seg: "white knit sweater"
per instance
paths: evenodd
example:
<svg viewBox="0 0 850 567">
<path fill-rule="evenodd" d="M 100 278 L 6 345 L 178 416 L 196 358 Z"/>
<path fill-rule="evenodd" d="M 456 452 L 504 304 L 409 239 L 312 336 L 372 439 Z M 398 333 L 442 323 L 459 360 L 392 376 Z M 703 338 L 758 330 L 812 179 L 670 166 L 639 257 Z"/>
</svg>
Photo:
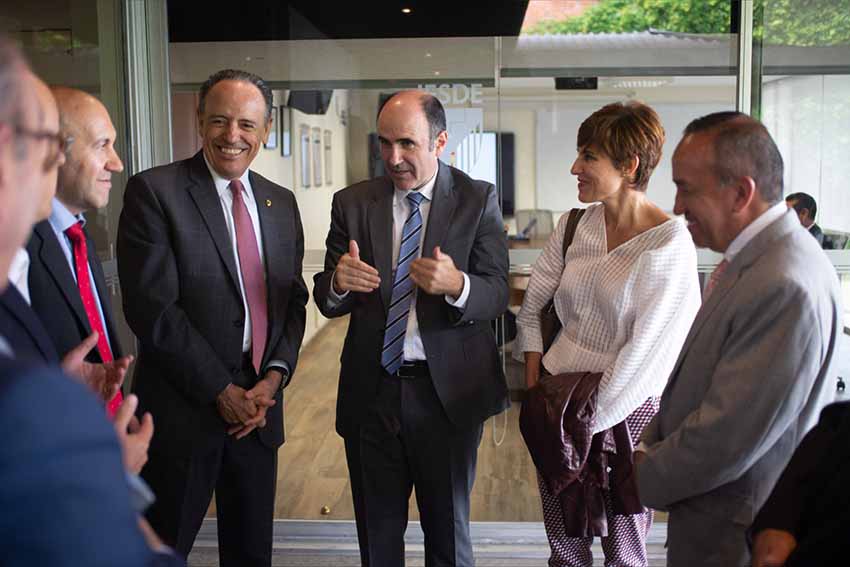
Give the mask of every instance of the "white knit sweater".
<svg viewBox="0 0 850 567">
<path fill-rule="evenodd" d="M 637 236 L 608 253 L 603 204 L 591 205 L 580 221 L 565 260 L 561 254 L 568 214 L 564 214 L 535 264 L 518 318 L 518 333 L 513 356 L 524 361 L 524 352 L 541 352 L 540 311 L 553 296 L 557 314 L 564 326 L 541 362 L 551 374 L 579 371 L 603 372 L 598 398 L 598 413 L 594 433 L 610 428 L 623 420 L 650 397 L 661 394 L 701 302 L 697 272 L 697 255 L 690 234 L 681 219 L 672 219 Z"/>
</svg>

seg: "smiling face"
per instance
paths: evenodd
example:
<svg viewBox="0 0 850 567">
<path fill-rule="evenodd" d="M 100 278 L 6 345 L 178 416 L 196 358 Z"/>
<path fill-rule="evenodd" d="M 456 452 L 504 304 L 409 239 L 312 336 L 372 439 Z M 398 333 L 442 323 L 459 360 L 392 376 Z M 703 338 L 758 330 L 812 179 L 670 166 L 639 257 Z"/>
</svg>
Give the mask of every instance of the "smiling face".
<svg viewBox="0 0 850 567">
<path fill-rule="evenodd" d="M 579 149 L 578 155 L 571 168 L 571 173 L 577 177 L 579 195 L 579 200 L 584 203 L 601 202 L 613 197 L 625 188 L 627 180 L 623 173 L 615 167 L 611 159 L 603 152 L 594 145 L 589 145 Z"/>
<path fill-rule="evenodd" d="M 396 188 L 403 190 L 418 189 L 430 180 L 436 173 L 438 166 L 438 158 L 444 150 L 448 134 L 444 131 L 439 134 L 432 145 L 430 138 L 430 131 L 428 121 L 422 108 L 421 93 L 414 91 L 408 91 L 396 95 L 385 105 L 380 114 L 377 127 L 381 150 L 381 156 L 388 174 Z"/>
<path fill-rule="evenodd" d="M 64 126 L 63 133 L 73 137 L 65 165 L 60 169 L 57 191 L 57 198 L 74 214 L 107 206 L 112 185 L 111 174 L 123 171 L 123 165 L 114 148 L 116 132 L 106 109 L 97 99 L 79 91 L 72 92 L 66 95 L 61 91 L 57 91 Z"/>
<path fill-rule="evenodd" d="M 673 181 L 677 187 L 674 210 L 675 215 L 684 215 L 695 244 L 719 252 L 724 252 L 737 233 L 735 224 L 736 202 L 736 192 L 731 188 L 722 185 L 715 171 L 714 139 L 712 134 L 700 133 L 688 135 L 681 141 L 672 158 Z"/>
<path fill-rule="evenodd" d="M 199 114 L 199 131 L 205 157 L 215 171 L 224 178 L 230 180 L 240 178 L 248 168 L 259 151 L 262 144 L 267 141 L 271 119 L 266 120 L 266 103 L 259 89 L 252 84 L 244 81 L 223 80 L 212 87 L 206 97 L 203 114 Z"/>
</svg>

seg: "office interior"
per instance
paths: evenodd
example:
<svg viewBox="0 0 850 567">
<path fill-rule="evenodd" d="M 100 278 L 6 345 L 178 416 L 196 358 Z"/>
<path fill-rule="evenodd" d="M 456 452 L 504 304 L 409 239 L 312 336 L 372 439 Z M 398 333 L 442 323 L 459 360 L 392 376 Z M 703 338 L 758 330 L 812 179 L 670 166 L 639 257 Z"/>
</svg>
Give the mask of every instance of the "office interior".
<svg viewBox="0 0 850 567">
<path fill-rule="evenodd" d="M 443 160 L 498 187 L 511 251 L 511 310 L 517 311 L 535 258 L 561 214 L 579 205 L 575 179 L 570 173 L 578 126 L 587 115 L 610 101 L 637 99 L 652 105 L 660 115 L 667 134 L 664 155 L 649 184 L 648 195 L 665 210 L 672 211 L 675 191 L 669 158 L 689 120 L 714 111 L 738 109 L 761 117 L 775 138 L 785 159 L 785 192 L 806 191 L 818 200 L 818 221 L 834 247 L 826 251 L 843 283 L 845 306 L 850 306 L 850 204 L 844 184 L 850 173 L 850 41 L 838 39 L 823 25 L 802 41 L 788 40 L 774 17 L 778 10 L 791 10 L 790 19 L 802 22 L 850 14 L 848 0 L 790 3 L 785 0 L 747 0 L 716 3 L 728 26 L 711 34 L 661 29 L 574 34 L 532 33 L 539 21 L 580 15 L 607 0 L 471 2 L 399 2 L 338 3 L 325 0 L 242 3 L 238 10 L 211 2 L 151 0 L 29 0 L 0 7 L 0 27 L 23 45 L 35 71 L 49 83 L 71 85 L 96 94 L 107 106 L 119 133 L 117 148 L 127 167 L 114 183 L 109 206 L 88 216 L 116 306 L 121 306 L 115 255 L 115 237 L 125 179 L 136 172 L 194 154 L 200 148 L 196 115 L 198 86 L 215 70 L 233 67 L 257 73 L 274 87 L 274 133 L 251 169 L 295 192 L 305 231 L 304 277 L 311 289 L 313 275 L 322 269 L 333 193 L 350 184 L 381 173 L 375 135 L 376 114 L 381 97 L 404 88 L 424 88 L 439 97 L 448 111 L 450 143 Z M 341 440 L 333 430 L 338 360 L 347 321 L 324 319 L 311 300 L 301 361 L 286 395 L 287 442 L 281 450 L 276 517 L 282 520 L 352 520 L 353 516 Z M 480 451 L 479 475 L 473 495 L 473 522 L 541 522 L 534 470 L 518 433 L 516 400 L 511 410 L 488 421 Z M 513 399 L 520 400 L 524 381 L 511 357 L 510 324 L 498 327 Z M 699 272 L 706 275 L 720 259 L 717 253 L 699 250 Z M 135 344 L 122 318 L 123 344 Z M 840 368 L 849 367 L 845 347 Z"/>
</svg>

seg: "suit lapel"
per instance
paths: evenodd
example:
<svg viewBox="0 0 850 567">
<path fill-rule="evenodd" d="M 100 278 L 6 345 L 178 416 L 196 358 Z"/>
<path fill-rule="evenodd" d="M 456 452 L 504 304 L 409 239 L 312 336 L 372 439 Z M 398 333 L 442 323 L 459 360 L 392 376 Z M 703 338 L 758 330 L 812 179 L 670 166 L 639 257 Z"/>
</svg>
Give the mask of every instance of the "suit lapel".
<svg viewBox="0 0 850 567">
<path fill-rule="evenodd" d="M 284 272 L 292 263 L 291 259 L 285 258 L 284 251 L 291 249 L 280 245 L 280 241 L 294 240 L 293 227 L 287 225 L 281 209 L 283 202 L 265 179 L 251 172 L 250 179 L 253 196 L 256 202 L 262 239 L 264 264 L 266 276 L 268 329 L 266 346 L 276 343 L 277 337 L 274 330 L 280 318 L 273 315 L 280 300 L 277 296 L 278 287 L 273 282 L 287 281 Z"/>
<path fill-rule="evenodd" d="M 422 252 L 422 256 L 431 258 L 434 247 L 444 244 L 445 236 L 452 219 L 456 204 L 456 198 L 454 194 L 452 178 L 450 169 L 439 161 L 439 166 L 433 194 L 433 200 L 430 208 Z"/>
<path fill-rule="evenodd" d="M 69 266 L 67 258 L 62 250 L 55 233 L 47 220 L 36 225 L 34 232 L 39 240 L 39 248 L 37 252 L 41 261 L 47 270 L 66 301 L 84 329 L 90 334 L 92 330 L 80 296 L 79 289 Z M 93 253 L 91 249 L 91 243 L 89 240 L 89 254 Z"/>
<path fill-rule="evenodd" d="M 788 212 L 758 233 L 735 257 L 718 282 L 709 298 L 702 306 L 698 312 L 676 362 L 668 385 L 668 389 L 673 384 L 678 376 L 680 368 L 689 350 L 708 320 L 725 298 L 734 288 L 743 275 L 762 255 L 777 240 L 785 238 L 796 227 L 798 222 L 793 213 Z"/>
<path fill-rule="evenodd" d="M 192 160 L 190 167 L 190 175 L 191 183 L 188 190 L 203 219 L 234 286 L 239 290 L 239 283 L 232 245 L 221 204 L 215 185 L 207 169 L 202 152 L 198 152 Z"/>
<path fill-rule="evenodd" d="M 374 200 L 368 206 L 367 215 L 373 259 L 375 266 L 381 276 L 380 291 L 386 313 L 391 299 L 393 266 L 392 265 L 393 227 L 393 200 L 394 192 L 392 184 L 387 178 L 381 178 Z"/>
<path fill-rule="evenodd" d="M 59 359 L 52 342 L 40 320 L 15 287 L 10 283 L 8 287 L 0 296 L 0 300 L 10 316 L 17 320 L 20 326 L 28 335 L 46 362 L 53 363 Z M 6 337 L 12 344 L 13 350 L 15 346 L 14 337 Z"/>
</svg>

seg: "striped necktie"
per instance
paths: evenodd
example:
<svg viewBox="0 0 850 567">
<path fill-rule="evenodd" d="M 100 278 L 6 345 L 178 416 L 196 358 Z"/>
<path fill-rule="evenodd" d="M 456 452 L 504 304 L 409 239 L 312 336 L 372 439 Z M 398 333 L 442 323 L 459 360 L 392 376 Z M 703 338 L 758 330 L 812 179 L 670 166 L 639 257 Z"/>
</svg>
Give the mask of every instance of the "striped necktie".
<svg viewBox="0 0 850 567">
<path fill-rule="evenodd" d="M 394 374 L 402 364 L 405 335 L 410 307 L 415 291 L 415 286 L 409 275 L 410 264 L 418 255 L 422 229 L 422 216 L 419 208 L 421 203 L 425 198 L 422 194 L 416 191 L 410 191 L 407 196 L 411 206 L 411 210 L 403 228 L 401 241 L 399 247 L 398 260 L 394 278 L 390 306 L 388 312 L 382 352 L 381 363 L 388 373 Z"/>
</svg>

